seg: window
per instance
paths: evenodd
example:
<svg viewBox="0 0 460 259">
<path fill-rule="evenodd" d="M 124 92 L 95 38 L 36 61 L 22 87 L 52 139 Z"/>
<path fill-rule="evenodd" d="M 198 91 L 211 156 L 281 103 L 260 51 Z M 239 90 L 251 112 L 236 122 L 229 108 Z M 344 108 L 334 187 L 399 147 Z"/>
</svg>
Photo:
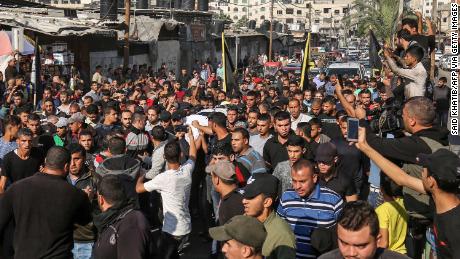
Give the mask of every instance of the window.
<svg viewBox="0 0 460 259">
<path fill-rule="evenodd" d="M 234 12 L 238 12 L 239 11 L 237 7 L 236 6 L 233 10 Z"/>
<path fill-rule="evenodd" d="M 281 10 L 277 10 L 277 14 L 279 15 L 282 15 L 283 13 L 283 11 Z"/>
<path fill-rule="evenodd" d="M 260 17 L 261 20 L 265 20 L 265 16 L 263 15 L 261 16 Z"/>
<path fill-rule="evenodd" d="M 447 22 L 447 18 L 443 18 L 443 22 Z"/>
<path fill-rule="evenodd" d="M 260 10 L 262 12 L 266 11 L 265 10 L 265 7 L 261 7 Z"/>
<path fill-rule="evenodd" d="M 324 8 L 323 11 L 323 13 L 329 13 L 330 9 L 331 8 Z"/>
<path fill-rule="evenodd" d="M 342 13 L 348 13 L 348 8 L 343 8 Z"/>
<path fill-rule="evenodd" d="M 297 15 L 301 15 L 302 13 L 302 11 L 301 10 L 297 10 Z"/>
<path fill-rule="evenodd" d="M 233 20 L 238 20 L 238 16 L 235 15 L 233 18 Z"/>
<path fill-rule="evenodd" d="M 243 12 L 246 12 L 247 10 L 246 6 L 245 8 L 244 6 L 242 9 Z"/>
<path fill-rule="evenodd" d="M 427 1 L 426 6 L 429 6 L 431 4 L 428 2 Z"/>
<path fill-rule="evenodd" d="M 266 1 L 267 0 L 261 0 L 261 4 L 264 4 Z"/>
<path fill-rule="evenodd" d="M 247 4 L 247 0 L 242 0 L 243 5 L 244 4 Z"/>
<path fill-rule="evenodd" d="M 236 4 L 238 4 L 238 0 L 236 0 L 232 1 Z"/>
<path fill-rule="evenodd" d="M 340 10 L 334 10 L 335 15 L 336 14 L 340 14 Z"/>
<path fill-rule="evenodd" d="M 426 13 L 429 14 L 431 12 L 428 10 L 426 10 Z"/>
<path fill-rule="evenodd" d="M 287 20 L 286 18 L 286 23 L 288 24 L 292 24 L 294 22 L 292 18 L 288 18 Z"/>
<path fill-rule="evenodd" d="M 290 8 L 286 8 L 286 14 L 294 14 L 294 9 Z"/>
<path fill-rule="evenodd" d="M 319 19 L 315 19 L 314 22 L 315 24 L 319 24 L 320 22 L 320 20 Z"/>
</svg>

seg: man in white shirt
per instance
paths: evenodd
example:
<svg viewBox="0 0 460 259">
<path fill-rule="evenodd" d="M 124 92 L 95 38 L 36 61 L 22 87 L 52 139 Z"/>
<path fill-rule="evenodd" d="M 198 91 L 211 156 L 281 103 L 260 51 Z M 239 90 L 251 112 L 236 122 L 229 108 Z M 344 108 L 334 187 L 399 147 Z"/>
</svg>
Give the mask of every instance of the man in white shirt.
<svg viewBox="0 0 460 259">
<path fill-rule="evenodd" d="M 191 218 L 189 210 L 189 202 L 192 179 L 192 173 L 195 165 L 196 157 L 196 147 L 191 129 L 188 134 L 190 140 L 189 159 L 182 165 L 180 164 L 181 150 L 179 142 L 173 141 L 166 144 L 164 148 L 164 158 L 166 161 L 168 170 L 155 176 L 152 180 L 144 183 L 144 176 L 138 178 L 135 190 L 139 193 L 156 191 L 160 193 L 162 198 L 163 212 L 164 218 L 162 232 L 159 242 L 160 258 L 179 258 L 178 249 L 181 242 L 191 231 Z"/>
<path fill-rule="evenodd" d="M 384 54 L 388 65 L 391 70 L 396 74 L 401 77 L 405 79 L 405 88 L 404 93 L 406 100 L 412 97 L 419 96 L 425 96 L 426 86 L 426 81 L 428 74 L 423 65 L 421 61 L 424 55 L 424 51 L 423 48 L 417 45 L 411 45 L 406 51 L 404 58 L 405 63 L 407 66 L 407 68 L 402 68 L 397 66 L 393 58 L 392 59 L 392 54 L 389 50 L 385 50 Z"/>
<path fill-rule="evenodd" d="M 300 111 L 301 107 L 300 101 L 297 99 L 294 98 L 289 101 L 289 103 L 288 108 L 291 115 L 291 129 L 295 131 L 297 128 L 298 123 L 303 122 L 309 122 L 312 117 L 308 115 L 304 114 L 303 115 Z"/>
</svg>

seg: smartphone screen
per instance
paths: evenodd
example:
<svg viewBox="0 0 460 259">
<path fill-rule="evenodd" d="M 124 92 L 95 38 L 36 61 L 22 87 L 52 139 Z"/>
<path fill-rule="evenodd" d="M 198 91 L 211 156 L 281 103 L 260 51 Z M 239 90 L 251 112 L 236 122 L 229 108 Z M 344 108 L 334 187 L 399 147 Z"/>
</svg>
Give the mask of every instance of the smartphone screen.
<svg viewBox="0 0 460 259">
<path fill-rule="evenodd" d="M 347 123 L 347 140 L 357 142 L 358 140 L 358 136 L 359 120 L 355 118 L 348 118 Z"/>
</svg>

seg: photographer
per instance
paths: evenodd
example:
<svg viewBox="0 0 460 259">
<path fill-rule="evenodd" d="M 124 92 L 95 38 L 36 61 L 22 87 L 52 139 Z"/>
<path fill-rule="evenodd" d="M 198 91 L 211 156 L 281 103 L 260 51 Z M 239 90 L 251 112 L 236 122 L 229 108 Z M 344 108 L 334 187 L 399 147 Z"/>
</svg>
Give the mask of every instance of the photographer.
<svg viewBox="0 0 460 259">
<path fill-rule="evenodd" d="M 448 145 L 448 130 L 443 131 L 437 128 L 433 127 L 435 116 L 435 109 L 431 101 L 425 97 L 413 97 L 404 104 L 402 111 L 402 119 L 404 123 L 404 128 L 406 132 L 413 135 L 394 139 L 386 139 L 380 138 L 373 134 L 367 134 L 366 139 L 370 146 L 385 157 L 391 160 L 401 162 L 403 171 L 412 176 L 421 179 L 422 168 L 416 165 L 416 156 L 421 153 L 430 154 L 434 152 L 438 149 Z M 432 217 L 433 210 L 429 205 L 429 196 L 415 192 L 408 188 L 403 188 L 405 206 L 409 215 L 409 232 L 424 235 L 426 226 L 430 224 Z M 417 243 L 407 245 L 410 257 L 418 258 L 416 253 L 423 248 L 423 240 L 418 240 Z M 355 110 L 356 118 L 364 119 L 366 115 L 364 109 L 359 108 Z M 372 130 L 367 125 L 367 132 Z M 363 120 L 361 124 L 367 124 Z M 419 245 L 418 241 L 422 241 Z M 416 246 L 421 245 L 421 247 Z"/>
</svg>

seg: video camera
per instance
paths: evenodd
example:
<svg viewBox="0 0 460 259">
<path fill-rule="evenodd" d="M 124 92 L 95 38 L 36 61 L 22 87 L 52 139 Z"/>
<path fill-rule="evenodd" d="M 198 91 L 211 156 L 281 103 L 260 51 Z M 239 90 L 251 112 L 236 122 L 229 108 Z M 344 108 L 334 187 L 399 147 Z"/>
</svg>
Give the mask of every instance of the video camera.
<svg viewBox="0 0 460 259">
<path fill-rule="evenodd" d="M 375 120 L 370 121 L 370 127 L 374 133 L 383 133 L 394 132 L 403 129 L 402 110 L 402 106 L 399 102 L 392 98 L 390 98 L 382 105 L 381 110 L 382 111 L 379 118 Z"/>
</svg>

